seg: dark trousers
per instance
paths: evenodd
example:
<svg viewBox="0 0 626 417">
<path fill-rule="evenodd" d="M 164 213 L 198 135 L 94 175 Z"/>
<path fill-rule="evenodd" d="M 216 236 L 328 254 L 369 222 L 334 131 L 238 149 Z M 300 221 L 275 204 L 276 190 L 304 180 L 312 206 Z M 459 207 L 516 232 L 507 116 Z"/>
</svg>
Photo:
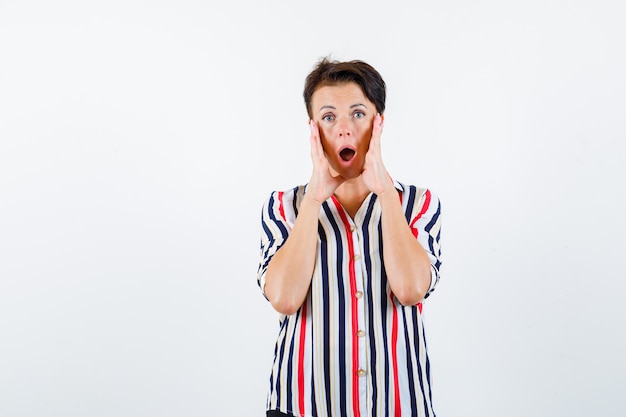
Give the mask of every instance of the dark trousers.
<svg viewBox="0 0 626 417">
<path fill-rule="evenodd" d="M 290 414 L 286 414 L 279 411 L 273 410 L 268 410 L 266 414 L 266 417 L 292 417 L 294 416 Z"/>
</svg>

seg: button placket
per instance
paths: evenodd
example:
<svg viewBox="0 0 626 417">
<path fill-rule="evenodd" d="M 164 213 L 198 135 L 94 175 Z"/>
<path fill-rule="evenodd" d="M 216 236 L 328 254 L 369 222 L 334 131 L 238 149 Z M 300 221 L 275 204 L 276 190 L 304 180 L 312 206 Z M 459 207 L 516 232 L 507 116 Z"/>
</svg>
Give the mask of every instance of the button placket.
<svg viewBox="0 0 626 417">
<path fill-rule="evenodd" d="M 368 342 L 365 330 L 365 319 L 366 315 L 365 310 L 365 295 L 364 291 L 365 281 L 365 269 L 363 266 L 363 237 L 360 233 L 361 229 L 351 225 L 351 229 L 355 250 L 353 258 L 356 276 L 356 289 L 354 296 L 357 301 L 358 319 L 357 328 L 353 330 L 357 337 L 356 341 L 359 353 L 358 367 L 355 371 L 359 379 L 359 391 L 361 398 L 361 402 L 365 401 L 365 397 L 367 394 L 367 383 L 368 367 L 367 367 L 369 355 L 367 350 Z"/>
</svg>

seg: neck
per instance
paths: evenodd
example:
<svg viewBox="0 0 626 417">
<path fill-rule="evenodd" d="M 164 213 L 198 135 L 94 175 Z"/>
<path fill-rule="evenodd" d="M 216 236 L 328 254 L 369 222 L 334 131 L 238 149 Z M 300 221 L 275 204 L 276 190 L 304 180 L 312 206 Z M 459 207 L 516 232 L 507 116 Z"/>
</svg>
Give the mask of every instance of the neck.
<svg viewBox="0 0 626 417">
<path fill-rule="evenodd" d="M 356 213 L 365 199 L 370 193 L 369 189 L 365 185 L 360 175 L 359 177 L 346 181 L 339 186 L 335 191 L 334 195 L 352 218 L 353 218 Z"/>
</svg>

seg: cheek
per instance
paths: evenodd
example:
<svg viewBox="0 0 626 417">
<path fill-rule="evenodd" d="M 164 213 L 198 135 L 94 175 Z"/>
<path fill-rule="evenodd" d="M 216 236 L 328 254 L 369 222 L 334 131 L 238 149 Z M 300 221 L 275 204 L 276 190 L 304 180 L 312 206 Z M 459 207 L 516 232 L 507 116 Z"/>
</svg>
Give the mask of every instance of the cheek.
<svg viewBox="0 0 626 417">
<path fill-rule="evenodd" d="M 326 152 L 331 144 L 330 138 L 332 138 L 332 136 L 329 128 L 324 129 L 320 127 L 319 130 L 321 142 L 324 149 Z"/>
<path fill-rule="evenodd" d="M 369 118 L 364 120 L 359 120 L 355 125 L 356 131 L 357 129 L 360 135 L 368 134 L 371 138 L 371 133 L 373 129 L 373 124 L 374 120 L 373 118 Z"/>
<path fill-rule="evenodd" d="M 372 132 L 373 130 L 371 126 L 363 128 L 358 132 L 359 138 L 359 144 L 362 148 L 367 149 L 369 148 L 369 144 L 371 140 Z"/>
<path fill-rule="evenodd" d="M 319 122 L 318 123 L 318 127 L 320 132 L 320 136 L 328 138 L 331 137 L 333 130 L 332 124 L 330 127 L 327 123 Z"/>
</svg>

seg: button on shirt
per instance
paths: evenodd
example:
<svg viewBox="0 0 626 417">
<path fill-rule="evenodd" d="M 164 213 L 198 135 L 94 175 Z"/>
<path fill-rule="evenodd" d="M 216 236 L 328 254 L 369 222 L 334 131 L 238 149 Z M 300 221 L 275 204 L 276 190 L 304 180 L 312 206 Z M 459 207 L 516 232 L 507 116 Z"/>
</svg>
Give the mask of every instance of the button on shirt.
<svg viewBox="0 0 626 417">
<path fill-rule="evenodd" d="M 334 196 L 323 203 L 319 214 L 317 258 L 308 294 L 304 303 L 296 313 L 290 316 L 280 315 L 280 325 L 270 377 L 267 408 L 299 416 L 331 417 L 336 416 L 434 416 L 431 400 L 430 371 L 422 319 L 422 305 L 402 306 L 394 296 L 387 282 L 382 255 L 381 208 L 375 194 L 369 194 L 352 220 Z M 440 259 L 440 202 L 429 190 L 395 183 L 408 225 L 429 256 L 431 264 L 431 284 L 426 296 L 430 295 L 439 279 Z M 299 186 L 290 190 L 273 192 L 265 204 L 262 213 L 261 259 L 257 277 L 259 287 L 264 288 L 266 269 L 272 257 L 287 239 L 296 219 L 307 186 Z"/>
</svg>

